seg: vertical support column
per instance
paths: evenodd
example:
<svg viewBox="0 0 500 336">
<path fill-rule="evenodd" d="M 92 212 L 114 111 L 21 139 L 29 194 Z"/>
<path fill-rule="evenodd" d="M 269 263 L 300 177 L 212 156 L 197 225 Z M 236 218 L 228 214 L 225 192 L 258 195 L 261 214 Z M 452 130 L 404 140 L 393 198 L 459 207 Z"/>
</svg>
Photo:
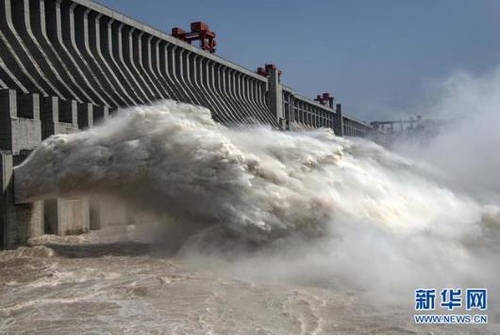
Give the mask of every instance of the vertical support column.
<svg viewBox="0 0 500 336">
<path fill-rule="evenodd" d="M 12 243 L 11 235 L 10 231 L 11 231 L 8 210 L 10 207 L 12 201 L 9 197 L 9 194 L 11 182 L 13 168 L 13 164 L 12 155 L 6 153 L 0 152 L 0 183 L 1 187 L 0 202 L 0 249 L 3 249 L 11 247 Z"/>
<path fill-rule="evenodd" d="M 43 207 L 42 202 L 38 202 L 23 204 L 15 204 L 14 197 L 13 169 L 14 165 L 14 157 L 8 152 L 0 152 L 0 184 L 1 188 L 0 201 L 0 248 L 13 248 L 25 242 L 30 237 L 35 237 L 43 234 Z"/>
<path fill-rule="evenodd" d="M 336 104 L 335 122 L 334 127 L 334 131 L 337 136 L 344 136 L 344 122 L 343 117 L 342 108 L 341 104 Z"/>
<path fill-rule="evenodd" d="M 268 105 L 272 113 L 276 119 L 282 129 L 285 129 L 286 121 L 284 117 L 283 108 L 283 92 L 278 73 L 278 69 L 272 67 L 269 72 L 268 85 Z"/>
<path fill-rule="evenodd" d="M 295 96 L 292 94 L 290 94 L 289 99 L 289 114 L 290 112 L 289 122 L 290 124 L 295 123 L 297 122 L 296 117 L 296 107 Z"/>
</svg>

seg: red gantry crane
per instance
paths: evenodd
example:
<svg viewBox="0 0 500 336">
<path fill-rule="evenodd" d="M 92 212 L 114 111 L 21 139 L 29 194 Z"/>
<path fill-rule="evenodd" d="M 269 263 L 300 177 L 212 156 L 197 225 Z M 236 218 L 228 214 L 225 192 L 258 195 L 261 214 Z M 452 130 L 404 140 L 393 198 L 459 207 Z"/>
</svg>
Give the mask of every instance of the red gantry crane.
<svg viewBox="0 0 500 336">
<path fill-rule="evenodd" d="M 271 69 L 276 69 L 278 68 L 273 64 L 265 64 L 265 67 L 258 67 L 256 73 L 264 77 L 268 77 Z M 280 79 L 282 72 L 281 70 L 278 70 L 278 75 Z"/>
<path fill-rule="evenodd" d="M 216 43 L 215 36 L 216 38 L 216 33 L 210 30 L 209 26 L 205 23 L 201 22 L 192 22 L 190 28 L 191 26 L 191 32 L 187 32 L 181 28 L 177 27 L 172 28 L 172 36 L 177 38 L 190 44 L 193 41 L 200 41 L 200 47 L 201 49 L 211 53 L 215 53 L 216 49 Z"/>
<path fill-rule="evenodd" d="M 317 95 L 317 96 L 314 100 L 325 106 L 328 104 L 329 108 L 333 108 L 333 105 L 334 97 L 332 96 L 328 93 L 324 93 L 321 95 Z"/>
</svg>

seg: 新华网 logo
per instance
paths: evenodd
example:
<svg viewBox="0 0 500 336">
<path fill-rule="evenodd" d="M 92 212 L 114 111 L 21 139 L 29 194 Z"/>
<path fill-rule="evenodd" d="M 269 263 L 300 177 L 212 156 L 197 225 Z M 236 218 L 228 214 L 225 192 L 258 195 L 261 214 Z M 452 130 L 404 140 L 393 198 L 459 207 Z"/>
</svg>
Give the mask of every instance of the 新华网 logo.
<svg viewBox="0 0 500 336">
<path fill-rule="evenodd" d="M 488 320 L 488 315 L 482 314 L 471 315 L 472 311 L 479 312 L 483 312 L 487 310 L 487 289 L 483 288 L 468 288 L 464 290 L 460 288 L 445 288 L 438 292 L 435 288 L 420 288 L 415 290 L 415 310 L 422 312 L 434 312 L 439 309 L 448 312 L 439 314 L 434 313 L 430 314 L 418 314 L 414 315 L 415 322 L 419 324 L 485 324 Z M 456 309 L 465 309 L 467 313 L 461 314 L 449 314 Z"/>
</svg>

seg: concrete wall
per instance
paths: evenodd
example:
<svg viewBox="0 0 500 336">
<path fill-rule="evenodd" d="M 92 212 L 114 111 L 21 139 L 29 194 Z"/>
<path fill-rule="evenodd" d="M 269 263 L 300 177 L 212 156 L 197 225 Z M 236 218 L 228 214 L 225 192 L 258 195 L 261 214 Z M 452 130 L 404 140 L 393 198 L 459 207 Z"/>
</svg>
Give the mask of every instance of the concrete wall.
<svg viewBox="0 0 500 336">
<path fill-rule="evenodd" d="M 335 134 L 339 136 L 354 136 L 363 137 L 373 131 L 373 127 L 367 123 L 356 119 L 343 113 L 341 104 L 336 104 L 335 108 L 323 105 L 311 99 L 301 96 L 288 87 L 282 88 L 283 96 L 282 114 L 289 125 L 288 129 L 301 128 L 329 128 L 333 129 Z"/>
<path fill-rule="evenodd" d="M 290 99 L 285 96 L 296 95 L 290 90 L 282 90 L 276 69 L 267 79 L 229 61 L 199 49 L 93 2 L 85 0 L 0 0 L 0 87 L 14 89 L 20 92 L 37 93 L 44 97 L 49 96 L 112 108 L 141 104 L 168 98 L 209 108 L 215 120 L 228 125 L 260 122 L 284 129 L 289 128 L 290 123 L 298 122 L 311 127 L 333 127 L 332 110 L 305 98 Z M 371 130 L 371 126 L 344 115 L 345 135 L 361 135 Z"/>
</svg>

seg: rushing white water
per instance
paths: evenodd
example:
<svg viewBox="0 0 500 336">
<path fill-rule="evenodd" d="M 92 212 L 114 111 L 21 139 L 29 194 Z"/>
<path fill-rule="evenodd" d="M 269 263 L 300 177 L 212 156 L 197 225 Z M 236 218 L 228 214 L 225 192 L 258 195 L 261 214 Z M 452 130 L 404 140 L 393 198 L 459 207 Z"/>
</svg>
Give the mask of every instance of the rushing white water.
<svg viewBox="0 0 500 336">
<path fill-rule="evenodd" d="M 456 189 L 444 170 L 397 155 L 367 140 L 338 138 L 330 131 L 279 132 L 263 126 L 229 129 L 214 123 L 207 109 L 163 100 L 153 105 L 126 109 L 102 125 L 77 134 L 53 136 L 42 143 L 15 172 L 16 197 L 25 200 L 59 196 L 100 193 L 114 196 L 136 206 L 174 219 L 178 227 L 189 228 L 190 238 L 183 241 L 179 254 L 197 268 L 252 281 L 260 280 L 298 283 L 320 288 L 334 284 L 334 289 L 320 294 L 325 297 L 339 291 L 340 298 L 308 301 L 316 311 L 349 299 L 343 286 L 362 289 L 369 297 L 398 304 L 413 312 L 413 289 L 421 287 L 486 287 L 490 289 L 490 307 L 500 301 L 498 296 L 497 271 L 500 264 L 499 237 L 500 209 L 492 196 L 490 204 L 462 187 Z M 280 331 L 311 332 L 336 331 L 318 324 L 301 324 L 300 329 L 275 329 Z M 458 147 L 452 156 L 458 157 L 461 151 Z M 240 329 L 245 331 L 260 332 L 256 329 Z M 325 314 L 322 324 L 330 318 Z M 371 331 L 361 327 L 360 332 Z"/>
<path fill-rule="evenodd" d="M 260 242 L 288 236 L 315 237 L 349 237 L 348 244 L 360 244 L 354 248 L 345 246 L 353 261 L 363 253 L 373 254 L 385 249 L 392 250 L 386 257 L 395 258 L 415 257 L 436 258 L 441 262 L 453 258 L 468 262 L 469 245 L 482 242 L 487 226 L 498 226 L 499 207 L 481 204 L 471 198 L 440 185 L 433 170 L 396 155 L 368 141 L 335 137 L 331 131 L 324 130 L 296 133 L 277 132 L 265 127 L 227 129 L 212 121 L 208 109 L 165 101 L 154 105 L 132 108 L 121 112 L 119 116 L 101 126 L 76 134 L 54 136 L 43 142 L 24 164 L 16 169 L 16 195 L 24 199 L 99 192 L 114 195 L 159 213 L 166 213 L 182 225 L 204 229 L 214 225 L 222 225 L 246 240 Z M 440 267 L 429 260 L 429 268 L 434 271 Z M 413 256 L 405 254 L 410 245 Z"/>
<path fill-rule="evenodd" d="M 346 139 L 335 137 L 330 131 L 322 130 L 305 133 L 283 133 L 260 127 L 248 129 L 227 129 L 214 123 L 207 109 L 166 101 L 155 105 L 134 108 L 121 112 L 120 116 L 102 126 L 76 134 L 54 136 L 42 143 L 27 161 L 16 169 L 16 190 L 18 198 L 27 199 L 98 191 L 123 197 L 154 210 L 167 213 L 180 221 L 191 222 L 222 223 L 251 239 L 298 231 L 315 231 L 327 229 L 329 223 L 344 216 L 367 220 L 398 235 L 428 230 L 455 238 L 469 235 L 479 229 L 482 216 L 496 213 L 497 208 L 488 209 L 464 195 L 458 194 L 432 181 L 433 172 L 391 153 L 372 143 L 358 139 Z M 446 223 L 454 225 L 451 231 Z"/>
</svg>

